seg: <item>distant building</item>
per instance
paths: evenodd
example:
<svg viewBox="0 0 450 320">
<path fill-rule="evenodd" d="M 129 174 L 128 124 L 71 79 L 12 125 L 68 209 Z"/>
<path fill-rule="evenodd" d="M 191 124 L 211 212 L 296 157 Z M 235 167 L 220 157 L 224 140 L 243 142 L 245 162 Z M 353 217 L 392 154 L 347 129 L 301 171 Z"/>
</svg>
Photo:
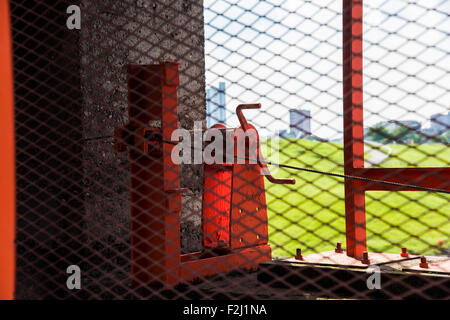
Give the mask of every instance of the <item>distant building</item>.
<svg viewBox="0 0 450 320">
<path fill-rule="evenodd" d="M 287 130 L 279 130 L 278 133 L 277 133 L 280 138 L 290 138 L 292 137 L 290 132 Z"/>
<path fill-rule="evenodd" d="M 448 114 L 434 114 L 431 118 L 431 125 L 429 129 L 429 131 L 432 135 L 439 136 L 437 135 L 442 135 L 448 132 L 450 128 L 450 112 L 446 113 Z"/>
<path fill-rule="evenodd" d="M 294 137 L 299 138 L 304 138 L 311 135 L 311 114 L 309 110 L 295 109 L 289 110 L 290 116 L 290 130 L 294 135 Z"/>
<path fill-rule="evenodd" d="M 211 87 L 206 90 L 206 96 L 207 118 L 206 116 L 207 124 L 208 129 L 215 124 L 221 124 L 226 125 L 226 111 L 225 90 L 226 90 L 224 82 L 220 82 L 218 88 L 214 87 Z"/>
</svg>

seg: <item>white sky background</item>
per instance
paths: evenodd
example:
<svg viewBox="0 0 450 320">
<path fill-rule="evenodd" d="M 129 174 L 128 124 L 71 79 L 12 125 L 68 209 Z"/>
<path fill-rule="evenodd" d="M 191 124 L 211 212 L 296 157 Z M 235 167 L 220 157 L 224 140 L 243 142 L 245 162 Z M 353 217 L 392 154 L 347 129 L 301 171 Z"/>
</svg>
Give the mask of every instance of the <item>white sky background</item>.
<svg viewBox="0 0 450 320">
<path fill-rule="evenodd" d="M 262 103 L 262 111 L 249 111 L 245 113 L 262 135 L 272 135 L 278 130 L 289 128 L 289 108 L 299 108 L 311 110 L 312 118 L 312 133 L 317 136 L 330 139 L 342 137 L 342 4 L 342 0 L 204 0 L 205 20 L 206 86 L 217 85 L 221 81 L 226 82 L 227 126 L 237 126 L 238 122 L 234 110 L 239 103 Z M 366 0 L 364 4 L 364 96 L 365 127 L 383 120 L 420 120 L 426 127 L 431 114 L 446 113 L 450 105 L 450 10 L 450 0 L 409 1 L 405 0 Z"/>
</svg>

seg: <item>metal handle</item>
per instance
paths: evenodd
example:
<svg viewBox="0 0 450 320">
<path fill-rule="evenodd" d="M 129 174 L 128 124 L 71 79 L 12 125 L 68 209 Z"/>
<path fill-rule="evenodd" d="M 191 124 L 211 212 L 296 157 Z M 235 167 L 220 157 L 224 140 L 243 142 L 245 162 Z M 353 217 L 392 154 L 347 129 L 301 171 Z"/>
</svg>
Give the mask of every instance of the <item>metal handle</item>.
<svg viewBox="0 0 450 320">
<path fill-rule="evenodd" d="M 268 167 L 260 150 L 259 139 L 259 135 L 258 138 L 257 144 L 258 152 L 258 163 L 262 170 L 265 176 L 271 183 L 278 184 L 294 184 L 296 183 L 295 179 L 279 179 L 272 176 Z M 260 109 L 262 104 L 240 104 L 236 109 L 236 113 L 239 121 L 244 131 L 247 131 L 250 127 L 242 111 L 242 110 L 247 109 Z"/>
</svg>

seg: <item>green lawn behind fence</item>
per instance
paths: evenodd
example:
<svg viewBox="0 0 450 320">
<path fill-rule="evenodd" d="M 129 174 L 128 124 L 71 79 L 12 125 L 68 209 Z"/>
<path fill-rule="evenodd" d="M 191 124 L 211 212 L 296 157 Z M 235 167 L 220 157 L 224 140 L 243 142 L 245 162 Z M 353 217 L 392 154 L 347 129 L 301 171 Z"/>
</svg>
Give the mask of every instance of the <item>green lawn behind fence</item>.
<svg viewBox="0 0 450 320">
<path fill-rule="evenodd" d="M 342 242 L 345 247 L 344 190 L 343 179 L 317 174 L 278 168 L 273 175 L 277 177 L 294 177 L 298 182 L 294 185 L 274 185 L 266 181 L 269 222 L 269 240 L 272 246 L 274 257 L 293 256 L 297 247 L 305 253 L 333 250 L 336 242 Z M 450 246 L 450 196 L 446 194 L 434 194 L 426 192 L 395 192 L 375 191 L 366 193 L 367 234 L 369 251 L 398 253 L 403 245 L 411 252 L 426 254 L 432 254 L 439 251 L 438 241 L 443 241 L 445 246 Z M 274 162 L 338 173 L 343 173 L 343 155 L 341 143 L 329 143 L 296 139 L 280 139 L 279 144 L 279 158 L 271 158 Z M 450 147 L 436 144 L 415 146 L 390 145 L 393 154 L 379 166 L 388 167 L 427 166 L 449 166 L 450 156 Z"/>
</svg>

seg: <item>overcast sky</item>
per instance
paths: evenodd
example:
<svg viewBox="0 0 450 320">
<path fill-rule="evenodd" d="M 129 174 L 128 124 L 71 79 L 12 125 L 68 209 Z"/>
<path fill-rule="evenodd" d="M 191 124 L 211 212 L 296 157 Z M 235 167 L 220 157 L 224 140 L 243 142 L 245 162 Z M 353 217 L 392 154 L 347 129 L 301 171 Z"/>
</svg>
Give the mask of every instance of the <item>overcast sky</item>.
<svg viewBox="0 0 450 320">
<path fill-rule="evenodd" d="M 289 128 L 289 108 L 300 108 L 310 110 L 312 115 L 312 134 L 325 138 L 336 138 L 342 136 L 342 6 L 342 0 L 205 0 L 206 78 L 207 86 L 216 85 L 222 80 L 227 86 L 227 109 L 232 112 L 239 103 L 262 103 L 264 112 L 252 111 L 247 113 L 263 135 L 274 134 L 277 130 Z M 446 113 L 450 105 L 450 0 L 409 1 L 403 0 L 371 0 L 364 2 L 364 95 L 365 125 L 369 126 L 383 120 L 420 120 L 427 126 L 431 114 Z M 228 126 L 238 126 L 237 116 L 230 112 L 228 116 Z"/>
</svg>

